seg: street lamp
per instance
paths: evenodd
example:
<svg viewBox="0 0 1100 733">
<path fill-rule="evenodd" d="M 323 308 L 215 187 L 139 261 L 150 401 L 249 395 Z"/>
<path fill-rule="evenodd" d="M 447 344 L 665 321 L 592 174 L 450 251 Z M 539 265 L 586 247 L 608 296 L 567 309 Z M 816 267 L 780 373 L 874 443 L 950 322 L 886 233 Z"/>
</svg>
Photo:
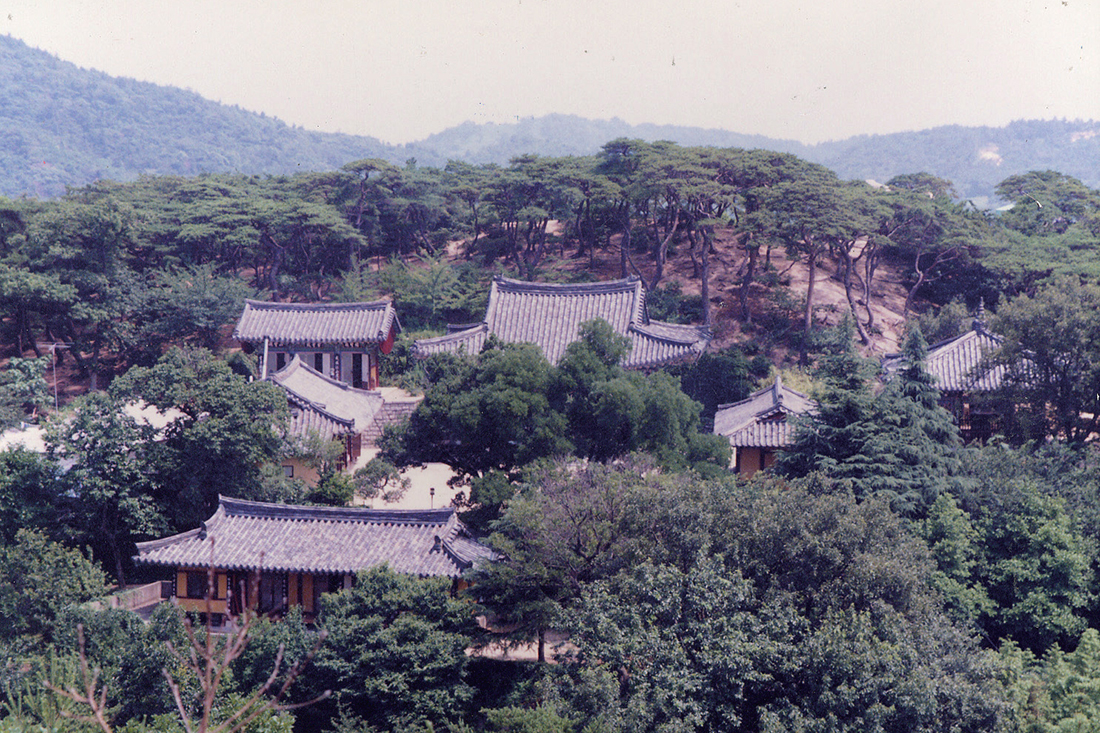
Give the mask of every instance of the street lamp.
<svg viewBox="0 0 1100 733">
<path fill-rule="evenodd" d="M 58 390 L 58 386 L 56 370 L 56 366 L 58 361 L 56 353 L 58 349 L 67 349 L 71 348 L 72 344 L 56 343 L 48 344 L 38 344 L 39 348 L 49 348 L 52 359 L 53 381 L 53 387 L 55 402 L 55 411 L 59 410 Z"/>
</svg>

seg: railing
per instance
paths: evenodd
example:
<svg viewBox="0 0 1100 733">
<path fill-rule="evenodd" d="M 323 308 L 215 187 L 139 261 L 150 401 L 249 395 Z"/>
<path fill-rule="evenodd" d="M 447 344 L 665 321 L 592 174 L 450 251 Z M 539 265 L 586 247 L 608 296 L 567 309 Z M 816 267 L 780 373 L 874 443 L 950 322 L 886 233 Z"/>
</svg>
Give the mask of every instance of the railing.
<svg viewBox="0 0 1100 733">
<path fill-rule="evenodd" d="M 162 581 L 158 581 L 139 586 L 131 587 L 107 597 L 107 605 L 112 608 L 118 608 L 126 610 L 132 610 L 162 601 Z"/>
</svg>

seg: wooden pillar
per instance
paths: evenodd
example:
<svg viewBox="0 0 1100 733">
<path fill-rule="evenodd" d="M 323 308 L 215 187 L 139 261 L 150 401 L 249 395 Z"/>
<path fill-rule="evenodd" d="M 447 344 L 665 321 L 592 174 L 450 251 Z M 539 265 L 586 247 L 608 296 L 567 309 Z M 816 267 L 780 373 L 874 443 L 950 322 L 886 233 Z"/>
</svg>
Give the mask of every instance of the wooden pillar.
<svg viewBox="0 0 1100 733">
<path fill-rule="evenodd" d="M 309 613 L 314 613 L 318 610 L 314 606 L 314 577 L 310 574 L 302 574 L 302 602 L 303 610 Z"/>
</svg>

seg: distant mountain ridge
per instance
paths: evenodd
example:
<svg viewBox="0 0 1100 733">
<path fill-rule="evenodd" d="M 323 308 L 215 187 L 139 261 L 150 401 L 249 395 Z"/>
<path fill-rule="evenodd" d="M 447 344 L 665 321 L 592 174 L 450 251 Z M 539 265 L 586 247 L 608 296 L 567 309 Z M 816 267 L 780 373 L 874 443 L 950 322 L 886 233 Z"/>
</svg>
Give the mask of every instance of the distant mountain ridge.
<svg viewBox="0 0 1100 733">
<path fill-rule="evenodd" d="M 961 195 L 983 205 L 991 200 L 995 184 L 1014 173 L 1050 168 L 1079 178 L 1092 188 L 1100 188 L 1100 121 L 1019 121 L 1002 128 L 949 126 L 914 132 L 862 136 L 814 145 L 714 129 L 650 124 L 632 125 L 618 119 L 592 120 L 570 115 L 554 114 L 507 124 L 462 124 L 408 145 L 389 145 L 371 137 L 308 131 L 274 118 L 205 99 L 192 92 L 85 70 L 5 35 L 0 40 L 0 195 L 48 198 L 102 178 L 129 180 L 143 174 L 193 175 L 204 172 L 271 174 L 331 170 L 361 158 L 380 158 L 399 165 L 413 158 L 421 165 L 444 166 L 449 159 L 504 164 L 517 155 L 591 155 L 607 142 L 618 137 L 674 141 L 683 145 L 774 149 L 833 168 L 842 178 L 887 180 L 897 174 L 925 171 L 952 181 Z"/>
</svg>

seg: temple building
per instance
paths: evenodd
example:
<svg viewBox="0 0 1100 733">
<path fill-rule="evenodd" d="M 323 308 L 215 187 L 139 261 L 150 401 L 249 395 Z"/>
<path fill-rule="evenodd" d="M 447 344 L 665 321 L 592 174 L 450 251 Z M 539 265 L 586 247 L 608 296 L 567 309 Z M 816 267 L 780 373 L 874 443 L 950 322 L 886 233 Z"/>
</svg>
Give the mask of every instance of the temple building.
<svg viewBox="0 0 1100 733">
<path fill-rule="evenodd" d="M 165 538 L 137 544 L 136 563 L 172 569 L 172 598 L 184 611 L 210 613 L 220 616 L 248 611 L 279 616 L 293 606 L 301 607 L 306 620 L 312 620 L 320 608 L 320 594 L 352 586 L 358 571 L 386 564 L 394 571 L 422 577 L 450 577 L 456 591 L 466 570 L 495 556 L 492 551 L 472 538 L 452 507 L 428 510 L 393 510 L 272 504 L 221 497 L 217 511 L 198 528 Z M 205 600 L 208 589 L 212 591 L 210 601 Z"/>
<path fill-rule="evenodd" d="M 564 284 L 537 283 L 497 277 L 492 282 L 486 315 L 482 323 L 448 326 L 449 334 L 416 341 L 414 348 L 417 356 L 424 357 L 443 352 L 479 353 L 490 335 L 507 343 L 532 343 L 538 345 L 549 362 L 556 365 L 568 346 L 579 339 L 579 328 L 582 323 L 598 318 L 606 320 L 615 332 L 631 340 L 631 350 L 621 365 L 629 369 L 652 369 L 698 358 L 710 342 L 711 334 L 706 327 L 658 322 L 649 318 L 646 306 L 646 293 L 641 280 L 635 277 L 603 282 Z"/>
<path fill-rule="evenodd" d="M 242 343 L 246 352 L 259 354 L 261 379 L 283 369 L 296 356 L 316 371 L 353 387 L 370 390 L 379 387 L 379 365 L 381 357 L 391 352 L 400 324 L 391 301 L 308 304 L 278 303 L 246 300 L 244 309 L 233 336 Z"/>
<path fill-rule="evenodd" d="M 747 478 L 759 470 L 770 467 L 775 461 L 777 452 L 790 444 L 795 426 L 788 419 L 814 410 L 814 401 L 805 395 L 783 385 L 781 377 L 777 375 L 773 384 L 752 394 L 744 400 L 719 406 L 715 415 L 714 433 L 728 438 L 732 452 L 732 468 Z"/>
</svg>

